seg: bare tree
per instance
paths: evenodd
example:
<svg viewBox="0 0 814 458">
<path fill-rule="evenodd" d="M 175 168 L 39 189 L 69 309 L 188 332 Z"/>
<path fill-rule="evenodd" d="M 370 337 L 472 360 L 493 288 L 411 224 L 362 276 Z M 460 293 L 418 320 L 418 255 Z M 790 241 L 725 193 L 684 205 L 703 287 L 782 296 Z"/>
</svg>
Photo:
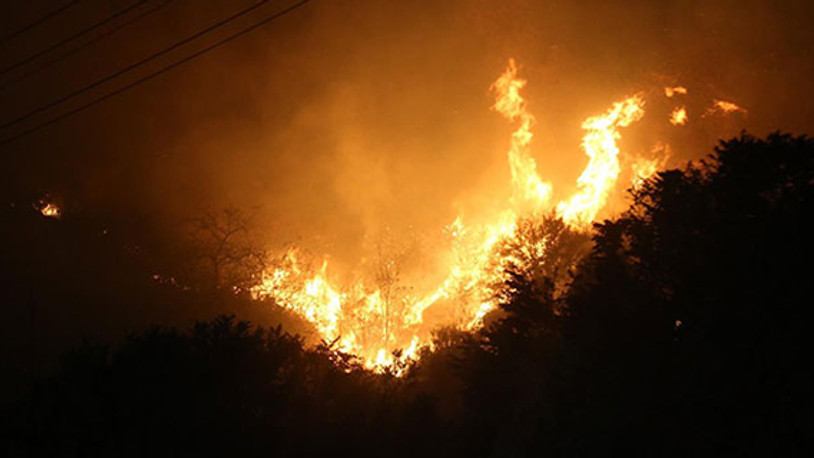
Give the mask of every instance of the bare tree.
<svg viewBox="0 0 814 458">
<path fill-rule="evenodd" d="M 383 308 L 382 313 L 383 336 L 385 352 L 389 352 L 390 338 L 390 332 L 394 322 L 400 320 L 403 312 L 403 302 L 406 288 L 401 283 L 401 266 L 408 254 L 408 249 L 394 238 L 388 230 L 378 235 L 375 244 L 375 258 L 373 268 L 374 281 L 380 293 Z M 400 301 L 402 307 L 398 307 Z"/>
<path fill-rule="evenodd" d="M 192 236 L 198 251 L 199 266 L 203 271 L 203 276 L 212 289 L 219 290 L 227 288 L 237 292 L 246 291 L 261 274 L 265 267 L 268 254 L 255 239 L 252 229 L 251 218 L 232 206 L 218 211 L 203 211 L 201 215 L 191 220 Z"/>
</svg>

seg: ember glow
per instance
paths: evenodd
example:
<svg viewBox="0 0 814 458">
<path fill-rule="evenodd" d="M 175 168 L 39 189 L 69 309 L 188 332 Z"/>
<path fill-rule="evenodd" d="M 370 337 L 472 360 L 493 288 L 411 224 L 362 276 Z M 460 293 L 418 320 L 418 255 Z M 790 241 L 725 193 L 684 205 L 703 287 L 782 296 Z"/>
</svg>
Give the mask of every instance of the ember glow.
<svg viewBox="0 0 814 458">
<path fill-rule="evenodd" d="M 677 126 L 684 125 L 688 122 L 688 117 L 686 108 L 684 106 L 675 108 L 670 117 L 670 123 Z"/>
<path fill-rule="evenodd" d="M 730 101 L 718 100 L 713 100 L 713 106 L 708 109 L 707 114 L 712 114 L 716 113 L 729 114 L 736 112 L 740 112 L 746 115 L 747 110 Z"/>
<path fill-rule="evenodd" d="M 55 204 L 41 199 L 37 206 L 39 207 L 39 212 L 44 216 L 48 218 L 60 219 L 62 215 L 61 209 Z"/>
<path fill-rule="evenodd" d="M 688 92 L 686 88 L 682 86 L 676 86 L 674 87 L 666 87 L 664 88 L 664 92 L 666 97 L 671 98 L 675 96 L 676 95 L 684 95 L 688 94 Z"/>
<path fill-rule="evenodd" d="M 664 169 L 671 155 L 669 145 L 659 141 L 651 150 L 649 157 L 636 157 L 633 161 L 631 167 L 632 175 L 631 182 L 633 189 L 640 189 L 644 182 L 648 179 L 655 175 L 658 170 Z"/>
<path fill-rule="evenodd" d="M 470 220 L 461 214 L 443 229 L 450 242 L 436 256 L 444 262 L 446 274 L 437 284 L 422 291 L 402 292 L 397 282 L 399 263 L 396 259 L 380 258 L 373 278 L 342 283 L 332 280 L 328 258 L 306 260 L 299 249 L 293 248 L 284 253 L 275 267 L 266 271 L 262 279 L 252 290 L 253 297 L 261 299 L 267 298 L 296 313 L 315 327 L 323 341 L 333 342 L 338 349 L 359 356 L 368 368 L 381 370 L 392 365 L 397 359 L 406 360 L 416 357 L 418 349 L 431 344 L 431 331 L 440 326 L 453 326 L 463 329 L 473 329 L 480 326 L 485 315 L 497 306 L 494 287 L 503 280 L 507 263 L 516 261 L 501 254 L 500 246 L 516 236 L 519 219 L 554 213 L 575 231 L 588 231 L 608 201 L 621 173 L 619 141 L 622 129 L 642 119 L 646 113 L 644 95 L 634 94 L 612 104 L 604 113 L 587 118 L 581 125 L 585 132 L 580 147 L 588 158 L 587 166 L 576 181 L 576 192 L 557 203 L 553 203 L 554 190 L 551 183 L 543 179 L 531 149 L 535 119 L 521 93 L 527 82 L 518 77 L 518 65 L 510 59 L 507 68 L 490 87 L 495 99 L 492 109 L 517 126 L 510 138 L 507 156 L 510 174 L 511 194 L 501 210 L 493 213 L 486 219 Z M 669 156 L 669 147 L 658 143 L 648 158 L 625 159 L 625 163 L 631 165 L 632 185 L 637 187 L 665 164 Z M 528 249 L 534 251 L 536 260 L 545 258 L 545 240 Z M 684 87 L 665 88 L 666 96 L 688 93 Z M 678 117 L 681 125 L 688 120 L 683 107 Z M 431 314 L 435 319 L 424 319 Z"/>
</svg>

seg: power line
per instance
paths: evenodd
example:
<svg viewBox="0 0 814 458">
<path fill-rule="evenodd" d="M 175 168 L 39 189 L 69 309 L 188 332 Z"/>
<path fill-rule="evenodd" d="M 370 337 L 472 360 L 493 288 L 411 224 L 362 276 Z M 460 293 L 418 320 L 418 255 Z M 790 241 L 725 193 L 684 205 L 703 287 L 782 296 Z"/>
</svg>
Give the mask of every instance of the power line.
<svg viewBox="0 0 814 458">
<path fill-rule="evenodd" d="M 25 32 L 36 27 L 50 19 L 58 15 L 81 1 L 82 0 L 74 0 L 48 13 L 39 19 L 0 39 L 0 45 L 4 44 L 8 41 Z"/>
<path fill-rule="evenodd" d="M 0 71 L 0 76 L 4 75 L 50 52 L 55 50 L 72 41 L 86 34 L 131 11 L 146 2 L 148 0 L 140 0 L 106 18 L 58 42 L 53 44 L 42 50 L 5 68 Z"/>
<path fill-rule="evenodd" d="M 280 17 L 285 15 L 310 2 L 312 0 L 302 0 L 297 3 L 284 9 L 277 13 L 250 26 L 212 44 L 186 57 L 132 82 L 114 91 L 84 104 L 43 123 L 17 134 L 0 142 L 0 146 L 8 144 L 20 138 L 43 129 L 62 120 L 135 87 L 173 69 L 193 60 L 231 41 L 256 29 Z"/>
<path fill-rule="evenodd" d="M 53 107 L 73 98 L 121 75 L 137 68 L 188 43 L 212 31 L 217 29 L 242 16 L 258 8 L 271 0 L 260 0 L 259 2 L 232 15 L 182 40 L 175 43 L 170 46 L 139 61 L 99 79 L 94 82 L 74 91 L 51 102 L 45 104 L 18 117 L 0 125 L 1 130 L 19 123 L 33 116 Z"/>
<path fill-rule="evenodd" d="M 105 38 L 122 30 L 131 24 L 159 10 L 176 0 L 166 0 L 162 3 L 159 3 L 151 9 L 146 10 L 113 28 L 102 33 L 63 54 L 62 54 L 39 65 L 20 75 L 16 78 L 10 80 L 1 87 L 0 91 L 3 91 L 15 85 L 21 81 L 67 58 Z"/>
</svg>

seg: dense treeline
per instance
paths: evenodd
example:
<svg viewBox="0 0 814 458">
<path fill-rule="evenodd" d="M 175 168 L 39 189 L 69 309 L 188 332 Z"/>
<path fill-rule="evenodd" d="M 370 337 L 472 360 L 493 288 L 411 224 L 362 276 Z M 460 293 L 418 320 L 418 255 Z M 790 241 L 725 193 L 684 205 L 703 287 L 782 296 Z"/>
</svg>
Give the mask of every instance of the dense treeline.
<svg viewBox="0 0 814 458">
<path fill-rule="evenodd" d="M 250 239 L 250 220 L 233 209 L 216 212 L 202 211 L 200 216 L 186 221 L 164 221 L 158 224 L 145 215 L 124 208 L 94 207 L 43 191 L 14 197 L 0 207 L 0 365 L 5 370 L 0 382 L 0 403 L 17 396 L 32 379 L 58 368 L 60 354 L 85 339 L 97 342 L 116 342 L 131 332 L 143 330 L 155 325 L 185 327 L 196 320 L 212 319 L 223 314 L 236 314 L 254 322 L 281 324 L 292 333 L 308 334 L 312 331 L 305 322 L 280 307 L 258 306 L 244 290 L 239 294 L 218 282 L 216 275 L 231 286 L 245 282 L 246 266 L 256 268 L 255 258 L 259 251 Z M 37 210 L 43 195 L 65 210 L 60 219 L 44 218 Z"/>
<path fill-rule="evenodd" d="M 746 135 L 721 143 L 706 161 L 659 174 L 633 193 L 631 206 L 623 215 L 595 226 L 593 245 L 552 217 L 523 222 L 523 237 L 548 240 L 548 256 L 507 265 L 508 280 L 496 289 L 502 307 L 477 334 L 442 328 L 436 335 L 436 351 L 427 352 L 400 377 L 363 371 L 352 357 L 338 353 L 328 343 L 313 349 L 279 328 L 263 329 L 226 317 L 199 323 L 186 333 L 163 327 L 132 335 L 115 347 L 84 345 L 67 354 L 60 375 L 37 382 L 27 395 L 5 409 L 4 442 L 9 456 L 512 456 L 798 456 L 811 454 L 812 416 L 808 392 L 814 384 L 809 358 L 812 281 L 809 277 L 814 244 L 806 217 L 814 206 L 814 140 L 775 133 L 764 140 Z M 523 238 L 504 249 L 522 251 Z"/>
</svg>

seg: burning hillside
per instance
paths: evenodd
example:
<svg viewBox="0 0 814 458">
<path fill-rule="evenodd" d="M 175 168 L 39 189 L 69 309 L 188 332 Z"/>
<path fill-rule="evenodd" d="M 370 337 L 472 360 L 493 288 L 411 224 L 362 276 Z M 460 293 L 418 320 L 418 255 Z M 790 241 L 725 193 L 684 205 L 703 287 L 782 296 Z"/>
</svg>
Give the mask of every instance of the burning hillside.
<svg viewBox="0 0 814 458">
<path fill-rule="evenodd" d="M 531 149 L 535 120 L 522 94 L 527 82 L 518 76 L 518 68 L 514 60 L 510 60 L 506 69 L 490 87 L 495 98 L 492 109 L 517 126 L 509 141 L 508 159 L 512 194 L 501 210 L 479 219 L 460 215 L 443 229 L 449 243 L 436 251 L 438 258 L 444 260 L 446 275 L 434 286 L 420 291 L 407 289 L 399 283 L 400 260 L 391 253 L 380 253 L 368 278 L 343 284 L 332 280 L 328 257 L 315 261 L 306 259 L 296 247 L 285 253 L 251 291 L 256 298 L 269 298 L 313 324 L 324 341 L 335 342 L 337 349 L 360 356 L 368 368 L 380 368 L 392 365 L 396 358 L 414 358 L 419 348 L 430 344 L 432 330 L 440 326 L 453 326 L 468 330 L 480 326 L 485 315 L 497 307 L 494 286 L 503 282 L 507 266 L 525 262 L 546 263 L 547 235 L 526 241 L 532 245 L 523 248 L 533 256 L 521 260 L 502 247 L 518 238 L 518 221 L 553 214 L 573 231 L 587 232 L 606 206 L 613 193 L 630 186 L 637 186 L 666 164 L 670 151 L 669 145 L 659 142 L 652 149 L 650 158 L 624 153 L 619 146 L 622 129 L 641 121 L 645 115 L 645 94 L 634 94 L 614 103 L 602 113 L 588 118 L 582 124 L 584 135 L 581 148 L 588 158 L 587 166 L 576 181 L 576 192 L 556 202 L 552 184 L 544 179 L 545 164 L 537 164 Z M 688 114 L 685 105 L 677 105 L 666 122 L 679 127 L 687 122 Z M 733 103 L 715 100 L 708 113 L 746 112 Z M 687 96 L 688 89 L 677 86 L 663 89 L 663 96 L 669 99 Z M 631 180 L 619 186 L 620 176 L 629 176 Z"/>
</svg>

